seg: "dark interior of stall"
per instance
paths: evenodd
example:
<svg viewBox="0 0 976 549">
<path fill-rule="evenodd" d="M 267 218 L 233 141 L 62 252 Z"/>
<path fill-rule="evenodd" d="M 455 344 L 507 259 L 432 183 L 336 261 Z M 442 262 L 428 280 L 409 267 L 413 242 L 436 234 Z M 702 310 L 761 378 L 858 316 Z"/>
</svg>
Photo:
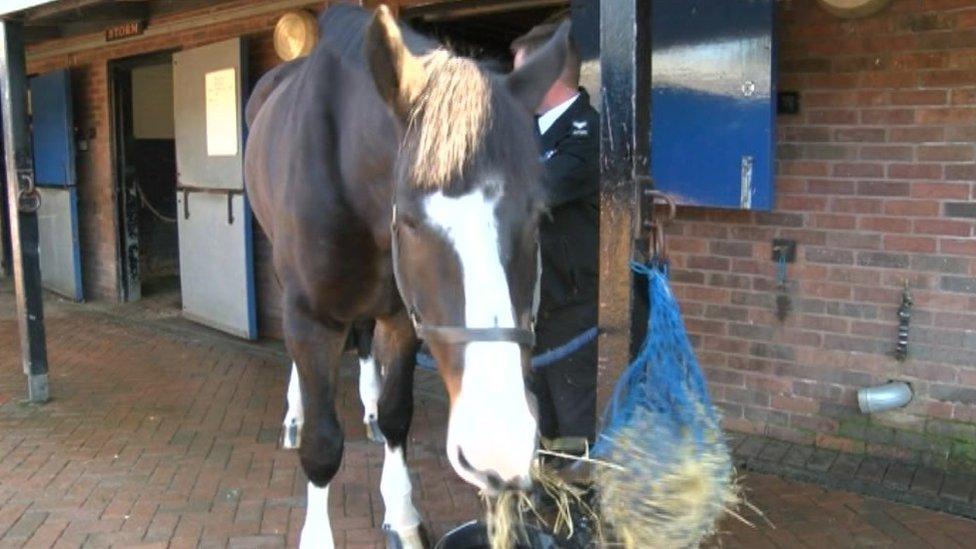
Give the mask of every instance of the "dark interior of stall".
<svg viewBox="0 0 976 549">
<path fill-rule="evenodd" d="M 179 306 L 179 252 L 176 191 L 177 179 L 174 125 L 172 66 L 169 54 L 125 61 L 116 65 L 113 72 L 118 136 L 116 158 L 120 189 L 122 218 L 120 240 L 123 244 L 124 269 L 128 286 L 127 300 L 165 296 L 165 300 L 176 300 L 171 305 Z"/>
<path fill-rule="evenodd" d="M 528 2 L 468 0 L 461 2 L 449 2 L 426 5 L 401 11 L 401 16 L 420 32 L 435 37 L 458 53 L 468 56 L 498 62 L 506 72 L 511 69 L 512 56 L 509 47 L 512 41 L 524 34 L 536 25 L 568 15 L 569 1 L 551 0 Z"/>
</svg>

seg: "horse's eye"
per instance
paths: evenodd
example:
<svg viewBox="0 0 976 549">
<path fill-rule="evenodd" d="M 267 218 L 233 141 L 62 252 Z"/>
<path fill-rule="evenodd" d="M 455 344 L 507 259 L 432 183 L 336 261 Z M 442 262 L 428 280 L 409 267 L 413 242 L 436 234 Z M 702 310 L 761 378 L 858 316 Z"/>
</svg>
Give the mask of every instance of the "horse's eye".
<svg viewBox="0 0 976 549">
<path fill-rule="evenodd" d="M 420 225 L 419 220 L 413 216 L 408 214 L 400 214 L 398 220 L 403 226 L 411 230 L 416 230 Z"/>
</svg>

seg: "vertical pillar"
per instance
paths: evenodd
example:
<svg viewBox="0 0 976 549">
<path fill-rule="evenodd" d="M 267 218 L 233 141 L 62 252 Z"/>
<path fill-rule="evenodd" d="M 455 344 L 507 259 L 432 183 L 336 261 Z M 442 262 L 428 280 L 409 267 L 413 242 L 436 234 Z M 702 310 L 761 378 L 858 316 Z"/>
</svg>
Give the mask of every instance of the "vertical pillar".
<svg viewBox="0 0 976 549">
<path fill-rule="evenodd" d="M 641 220 L 640 203 L 641 185 L 647 185 L 649 170 L 651 49 L 650 44 L 650 2 L 646 0 L 617 0 L 600 2 L 601 147 L 600 310 L 599 322 L 603 332 L 599 344 L 598 407 L 602 409 L 623 369 L 628 365 L 643 337 L 646 324 L 646 302 L 641 289 L 645 282 L 636 279 L 629 266 L 631 259 L 640 257 Z"/>
<path fill-rule="evenodd" d="M 4 160 L 5 161 L 13 269 L 16 295 L 17 312 L 24 371 L 28 379 L 28 397 L 31 402 L 44 402 L 48 400 L 48 368 L 46 352 L 39 256 L 38 224 L 35 205 L 32 199 L 37 197 L 34 187 L 34 171 L 27 124 L 27 84 L 22 23 L 0 19 L 0 102 L 2 109 Z"/>
<path fill-rule="evenodd" d="M 12 266 L 10 262 L 10 247 L 8 221 L 8 215 L 6 191 L 5 170 L 3 167 L 2 155 L 0 155 L 0 279 L 4 279 L 12 274 Z M 0 136 L 0 147 L 2 147 L 2 136 Z"/>
</svg>

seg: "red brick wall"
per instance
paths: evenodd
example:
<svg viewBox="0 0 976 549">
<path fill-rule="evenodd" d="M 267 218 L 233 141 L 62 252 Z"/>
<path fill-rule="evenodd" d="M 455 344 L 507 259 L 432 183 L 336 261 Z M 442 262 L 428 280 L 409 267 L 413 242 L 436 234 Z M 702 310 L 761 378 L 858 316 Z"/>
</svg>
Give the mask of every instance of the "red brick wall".
<svg viewBox="0 0 976 549">
<path fill-rule="evenodd" d="M 682 208 L 670 236 L 676 293 L 728 428 L 827 447 L 976 466 L 976 173 L 976 4 L 970 0 L 897 0 L 875 17 L 844 21 L 822 11 L 813 0 L 778 2 L 779 90 L 800 92 L 801 114 L 778 117 L 776 205 L 772 214 Z M 905 410 L 865 418 L 856 411 L 856 388 L 900 378 L 912 382 L 916 398 Z M 794 238 L 798 244 L 797 261 L 788 268 L 788 292 L 793 310 L 783 323 L 776 318 L 776 265 L 770 259 L 772 238 Z M 901 364 L 892 358 L 897 332 L 897 310 L 906 279 L 915 298 L 909 360 Z"/>
<path fill-rule="evenodd" d="M 89 151 L 77 152 L 78 208 L 83 290 L 86 299 L 119 299 L 119 271 L 117 261 L 117 230 L 114 186 L 111 182 L 112 161 L 111 144 L 108 138 L 110 131 L 110 115 L 107 70 L 107 64 L 103 61 L 93 61 L 80 70 L 72 70 L 73 106 L 76 126 L 95 132 L 95 137 L 89 141 Z"/>
</svg>

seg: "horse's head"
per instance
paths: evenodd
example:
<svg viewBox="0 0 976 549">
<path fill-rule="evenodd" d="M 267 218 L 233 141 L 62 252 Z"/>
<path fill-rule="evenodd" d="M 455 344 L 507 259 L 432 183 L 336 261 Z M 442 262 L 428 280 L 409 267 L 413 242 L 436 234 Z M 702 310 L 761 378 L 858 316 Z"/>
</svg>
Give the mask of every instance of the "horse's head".
<svg viewBox="0 0 976 549">
<path fill-rule="evenodd" d="M 399 29 L 386 8 L 377 10 L 366 40 L 366 54 L 378 91 L 391 108 L 400 130 L 401 146 L 395 169 L 393 229 L 393 259 L 401 295 L 422 337 L 427 341 L 452 401 L 446 449 L 451 463 L 461 477 L 482 488 L 523 487 L 529 484 L 529 470 L 536 446 L 536 421 L 524 381 L 529 361 L 540 270 L 537 237 L 538 219 L 542 209 L 539 154 L 530 114 L 563 69 L 568 43 L 568 24 L 517 71 L 508 75 L 491 74 L 472 60 L 454 56 L 443 49 L 415 57 L 405 46 Z"/>
</svg>

